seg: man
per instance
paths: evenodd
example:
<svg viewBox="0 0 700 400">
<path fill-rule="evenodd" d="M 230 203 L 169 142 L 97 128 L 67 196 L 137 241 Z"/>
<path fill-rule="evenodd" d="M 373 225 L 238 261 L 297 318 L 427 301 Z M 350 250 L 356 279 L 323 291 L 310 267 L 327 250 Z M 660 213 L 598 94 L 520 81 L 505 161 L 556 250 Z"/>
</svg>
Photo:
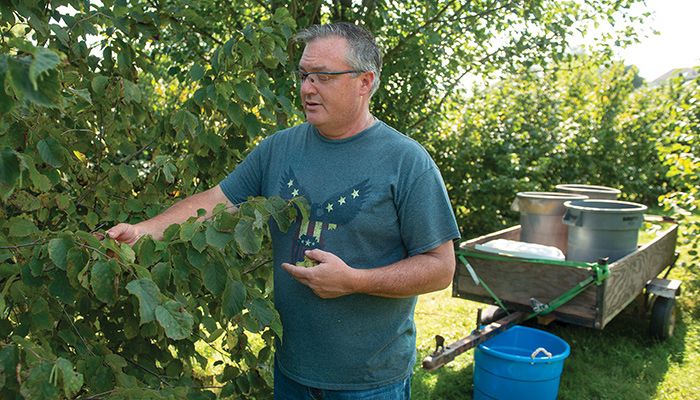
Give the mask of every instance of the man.
<svg viewBox="0 0 700 400">
<path fill-rule="evenodd" d="M 272 226 L 274 261 L 274 298 L 283 323 L 284 338 L 277 346 L 275 358 L 275 399 L 410 399 L 410 378 L 415 359 L 415 330 L 413 315 L 417 295 L 445 288 L 450 284 L 455 267 L 452 241 L 460 236 L 440 173 L 426 151 L 416 142 L 377 120 L 369 111 L 369 100 L 378 87 L 382 58 L 371 33 L 348 22 L 309 27 L 295 37 L 306 44 L 299 65 L 300 91 L 307 122 L 279 132 L 267 138 L 216 187 L 181 201 L 157 217 L 135 225 L 120 224 L 109 230 L 109 236 L 129 244 L 145 233 L 158 238 L 169 224 L 186 220 L 200 208 L 211 210 L 217 203 L 239 204 L 251 196 L 307 197 L 312 209 L 308 220 L 299 220 L 285 234 Z M 313 269 L 294 265 L 306 256 L 319 262 Z"/>
</svg>

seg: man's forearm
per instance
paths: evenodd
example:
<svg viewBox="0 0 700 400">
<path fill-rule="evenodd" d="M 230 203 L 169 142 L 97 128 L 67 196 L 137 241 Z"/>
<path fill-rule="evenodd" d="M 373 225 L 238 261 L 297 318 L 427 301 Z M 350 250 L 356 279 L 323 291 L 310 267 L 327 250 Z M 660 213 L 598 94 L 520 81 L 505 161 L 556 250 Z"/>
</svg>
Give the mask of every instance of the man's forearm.
<svg viewBox="0 0 700 400">
<path fill-rule="evenodd" d="M 448 287 L 452 280 L 454 274 L 455 264 L 453 246 L 451 242 L 447 242 L 439 247 L 435 252 L 430 252 L 413 256 L 387 266 L 373 269 L 356 269 L 358 275 L 356 292 L 385 297 L 408 297 L 440 290 Z"/>
<path fill-rule="evenodd" d="M 163 233 L 170 225 L 183 222 L 191 217 L 196 216 L 199 209 L 204 209 L 207 213 L 204 218 L 210 215 L 213 209 L 218 204 L 225 203 L 230 207 L 234 207 L 227 199 L 219 187 L 217 186 L 206 191 L 188 197 L 176 203 L 172 206 L 162 213 L 150 219 L 134 225 L 142 235 L 149 235 L 158 240 L 162 239 Z"/>
</svg>

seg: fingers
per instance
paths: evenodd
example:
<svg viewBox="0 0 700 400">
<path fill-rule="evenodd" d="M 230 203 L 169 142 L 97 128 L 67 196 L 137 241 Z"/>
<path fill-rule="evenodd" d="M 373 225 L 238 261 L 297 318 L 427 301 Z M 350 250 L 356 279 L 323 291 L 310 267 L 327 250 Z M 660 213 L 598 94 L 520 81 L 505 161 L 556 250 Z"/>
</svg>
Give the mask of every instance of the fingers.
<svg viewBox="0 0 700 400">
<path fill-rule="evenodd" d="M 324 251 L 320 249 L 313 249 L 311 250 L 307 250 L 305 251 L 305 255 L 312 259 L 313 259 L 322 263 L 330 261 L 330 259 L 335 256 L 331 253 Z"/>
<path fill-rule="evenodd" d="M 107 235 L 111 238 L 117 241 L 132 244 L 137 240 L 139 236 L 137 231 L 133 225 L 124 223 L 120 223 L 106 231 Z"/>
<path fill-rule="evenodd" d="M 301 283 L 305 285 L 310 287 L 312 286 L 310 276 L 309 277 L 310 272 L 310 268 L 300 267 L 292 264 L 286 263 L 282 263 L 281 265 L 283 269 L 289 273 L 292 277 Z"/>
</svg>

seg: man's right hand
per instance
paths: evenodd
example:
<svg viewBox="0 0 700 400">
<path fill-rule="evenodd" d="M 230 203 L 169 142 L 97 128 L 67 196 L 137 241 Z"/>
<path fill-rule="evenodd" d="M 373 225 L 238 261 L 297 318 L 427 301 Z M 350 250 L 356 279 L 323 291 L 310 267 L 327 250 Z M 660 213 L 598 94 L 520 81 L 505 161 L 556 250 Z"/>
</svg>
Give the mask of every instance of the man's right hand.
<svg viewBox="0 0 700 400">
<path fill-rule="evenodd" d="M 107 235 L 114 240 L 132 245 L 144 234 L 138 227 L 139 226 L 126 223 L 120 223 L 106 231 Z"/>
</svg>

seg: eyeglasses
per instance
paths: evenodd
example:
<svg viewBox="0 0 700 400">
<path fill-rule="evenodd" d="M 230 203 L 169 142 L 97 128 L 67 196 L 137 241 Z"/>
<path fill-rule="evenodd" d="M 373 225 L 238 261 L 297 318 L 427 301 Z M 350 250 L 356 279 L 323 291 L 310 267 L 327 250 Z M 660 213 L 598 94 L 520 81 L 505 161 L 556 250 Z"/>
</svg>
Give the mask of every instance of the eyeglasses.
<svg viewBox="0 0 700 400">
<path fill-rule="evenodd" d="M 353 73 L 357 74 L 367 72 L 360 70 L 350 70 L 334 72 L 319 71 L 317 72 L 307 72 L 299 70 L 295 72 L 295 76 L 298 81 L 302 83 L 311 75 L 315 75 L 311 79 L 311 83 L 317 83 L 315 82 L 324 83 L 330 81 L 332 76 L 342 75 L 347 74 Z"/>
</svg>

